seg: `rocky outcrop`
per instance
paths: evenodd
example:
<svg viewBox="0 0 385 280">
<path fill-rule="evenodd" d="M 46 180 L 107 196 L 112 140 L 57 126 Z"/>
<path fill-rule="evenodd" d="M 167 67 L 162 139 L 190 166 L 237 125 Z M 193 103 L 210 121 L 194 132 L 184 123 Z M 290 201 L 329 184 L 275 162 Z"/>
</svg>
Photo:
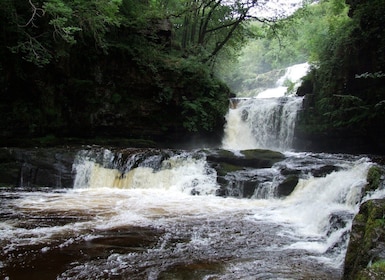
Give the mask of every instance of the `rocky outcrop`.
<svg viewBox="0 0 385 280">
<path fill-rule="evenodd" d="M 43 187 L 52 187 L 69 188 L 73 187 L 74 174 L 72 169 L 72 165 L 78 149 L 76 148 L 49 148 L 41 149 L 37 148 L 33 149 L 9 148 L 0 148 L 0 186 L 5 187 L 22 187 L 26 188 Z"/>
<path fill-rule="evenodd" d="M 369 279 L 373 280 L 385 278 L 385 199 L 375 199 L 364 202 L 360 207 L 359 213 L 354 218 L 348 247 L 345 260 L 344 273 L 343 280 L 359 279 L 364 280 Z M 369 170 L 367 179 L 368 183 L 363 192 L 363 196 L 368 193 L 382 186 L 385 175 L 385 171 L 378 166 L 374 166 Z"/>
<path fill-rule="evenodd" d="M 284 159 L 285 157 L 282 153 L 274 151 L 257 149 L 253 150 L 242 150 L 240 155 L 235 155 L 233 152 L 219 149 L 216 152 L 208 154 L 207 157 L 208 162 L 212 164 L 217 170 L 219 174 L 227 173 L 228 166 L 237 169 L 245 167 L 262 168 L 269 168 L 275 163 Z"/>
<path fill-rule="evenodd" d="M 217 192 L 217 195 L 226 197 L 229 196 L 234 197 L 249 198 L 255 195 L 258 189 L 262 188 L 265 182 L 271 181 L 271 174 L 261 175 L 257 176 L 254 174 L 247 174 L 247 172 L 243 172 L 241 177 L 236 173 L 252 169 L 270 168 L 276 163 L 283 160 L 285 157 L 282 153 L 274 151 L 258 149 L 241 151 L 240 154 L 235 154 L 230 151 L 218 149 L 207 152 L 206 158 L 210 166 L 216 170 L 217 174 L 217 181 L 220 186 Z M 292 193 L 286 189 L 285 195 Z M 281 196 L 284 195 L 282 190 Z M 291 188 L 293 190 L 295 186 Z"/>
<path fill-rule="evenodd" d="M 349 280 L 354 279 L 384 279 L 385 275 L 385 199 L 380 200 L 371 200 L 366 202 L 361 206 L 359 211 L 354 220 L 345 262 L 344 275 L 343 279 Z"/>
<path fill-rule="evenodd" d="M 289 175 L 284 181 L 278 185 L 277 190 L 277 195 L 278 197 L 282 197 L 290 195 L 293 191 L 297 185 L 299 180 L 298 176 L 293 175 Z"/>
</svg>

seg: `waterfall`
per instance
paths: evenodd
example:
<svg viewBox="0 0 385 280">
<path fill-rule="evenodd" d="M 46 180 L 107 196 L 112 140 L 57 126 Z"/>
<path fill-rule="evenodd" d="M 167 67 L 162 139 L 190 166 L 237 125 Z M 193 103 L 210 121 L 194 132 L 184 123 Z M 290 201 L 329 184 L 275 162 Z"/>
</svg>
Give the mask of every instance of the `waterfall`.
<svg viewBox="0 0 385 280">
<path fill-rule="evenodd" d="M 38 271 L 45 271 L 47 263 L 53 263 L 49 268 L 54 277 L 43 279 L 113 279 L 121 276 L 125 279 L 180 279 L 178 271 L 186 274 L 202 267 L 203 277 L 193 277 L 185 279 L 208 279 L 213 275 L 220 279 L 339 279 L 352 218 L 357 213 L 362 189 L 366 183 L 366 175 L 371 164 L 368 159 L 353 156 L 286 152 L 285 158 L 268 168 L 245 168 L 234 169 L 232 163 L 218 168 L 219 161 L 211 165 L 207 153 L 224 152 L 220 149 L 213 151 L 204 150 L 194 151 L 144 149 L 111 150 L 94 148 L 78 152 L 74 166 L 76 173 L 76 185 L 70 190 L 38 191 L 3 190 L 0 196 L 2 220 L 0 224 L 1 266 L 7 270 L 5 276 L 22 275 L 24 280 L 34 267 Z M 256 184 L 254 195 L 246 199 L 237 195 L 224 197 L 215 195 L 223 180 L 218 180 L 218 175 L 234 186 L 237 181 L 242 181 L 250 191 L 252 182 Z M 291 194 L 284 198 L 260 194 L 272 191 L 288 174 L 298 176 L 299 182 Z M 318 171 L 333 165 L 334 172 L 321 176 Z M 229 168 L 226 175 L 219 172 Z M 8 279 L 22 279 L 16 276 Z M 63 260 L 63 254 L 69 258 Z"/>
<path fill-rule="evenodd" d="M 239 150 L 260 148 L 263 149 L 270 149 L 282 151 L 290 150 L 293 143 L 294 130 L 298 112 L 302 105 L 302 98 L 298 97 L 284 97 L 280 98 L 272 98 L 266 99 L 258 98 L 246 99 L 240 100 L 235 109 L 230 109 L 226 118 L 227 122 L 225 129 L 225 136 L 222 144 L 225 149 Z"/>
<path fill-rule="evenodd" d="M 81 151 L 74 166 L 77 175 L 74 182 L 74 189 L 85 189 L 90 188 L 99 189 L 103 188 L 126 189 L 149 189 L 180 192 L 190 194 L 214 194 L 218 188 L 216 181 L 216 174 L 213 168 L 209 167 L 204 157 L 198 153 L 189 153 L 181 151 L 161 150 L 155 150 L 112 152 L 108 150 L 93 150 L 89 151 Z"/>
<path fill-rule="evenodd" d="M 266 98 L 237 98 L 231 100 L 222 148 L 187 150 L 88 146 L 79 150 L 73 163 L 74 185 L 72 189 L 0 188 L 0 279 L 7 279 L 107 279 L 318 279 L 323 280 L 340 279 L 353 218 L 358 212 L 365 186 L 369 169 L 373 164 L 368 158 L 357 155 L 292 152 L 293 132 L 303 98 L 285 96 Z M 370 194 L 371 198 L 384 198 L 385 192 L 383 183 L 382 188 Z M 257 148 L 274 150 L 251 150 Z"/>
<path fill-rule="evenodd" d="M 267 89 L 263 91 L 258 93 L 256 97 L 259 98 L 270 98 L 281 97 L 287 95 L 293 94 L 297 90 L 301 83 L 301 78 L 305 76 L 310 69 L 310 65 L 307 63 L 301 63 L 303 64 L 298 64 L 291 66 L 286 69 L 285 74 L 276 81 L 274 85 Z M 291 88 L 290 90 L 287 84 L 291 84 Z"/>
<path fill-rule="evenodd" d="M 300 80 L 309 70 L 309 63 L 302 63 L 287 68 L 284 75 L 277 80 L 270 88 L 258 93 L 255 98 L 235 98 L 230 101 L 230 108 L 226 117 L 227 123 L 225 127 L 225 135 L 222 144 L 223 148 L 233 150 L 256 149 L 269 149 L 282 151 L 286 151 L 292 148 L 295 124 L 297 119 L 297 112 L 301 109 L 303 97 L 285 96 L 288 92 L 288 86 L 284 84 L 288 81 L 293 84 L 291 91 L 295 91 L 300 84 Z"/>
</svg>

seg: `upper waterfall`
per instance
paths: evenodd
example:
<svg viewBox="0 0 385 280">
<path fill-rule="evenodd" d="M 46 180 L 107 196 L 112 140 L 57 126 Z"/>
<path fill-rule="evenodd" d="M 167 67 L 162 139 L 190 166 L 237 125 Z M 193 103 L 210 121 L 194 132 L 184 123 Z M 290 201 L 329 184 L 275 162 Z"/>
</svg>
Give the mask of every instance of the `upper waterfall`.
<svg viewBox="0 0 385 280">
<path fill-rule="evenodd" d="M 271 87 L 257 94 L 256 98 L 268 98 L 281 97 L 287 95 L 292 95 L 297 89 L 300 85 L 302 76 L 303 78 L 309 70 L 310 66 L 308 63 L 303 63 L 301 64 L 297 64 L 286 68 L 284 75 L 279 78 Z M 290 90 L 289 88 L 288 84 L 290 86 Z"/>
<path fill-rule="evenodd" d="M 283 151 L 289 150 L 292 146 L 295 126 L 298 111 L 302 105 L 302 98 L 298 97 L 284 97 L 280 98 L 261 99 L 257 98 L 240 100 L 236 108 L 229 110 L 227 117 L 227 123 L 225 129 L 225 136 L 222 144 L 224 149 L 240 150 L 262 148 Z"/>
<path fill-rule="evenodd" d="M 292 94 L 299 87 L 301 78 L 309 71 L 309 63 L 302 63 L 287 68 L 282 76 L 269 88 L 257 93 L 253 98 L 237 98 L 233 99 L 228 113 L 226 117 L 227 123 L 225 127 L 225 135 L 222 144 L 223 148 L 235 150 L 254 149 L 258 148 L 265 149 L 270 149 L 282 151 L 286 151 L 291 149 L 293 142 L 295 124 L 297 119 L 297 112 L 301 109 L 302 103 L 302 97 L 297 97 Z M 290 90 L 288 85 L 290 83 Z"/>
</svg>

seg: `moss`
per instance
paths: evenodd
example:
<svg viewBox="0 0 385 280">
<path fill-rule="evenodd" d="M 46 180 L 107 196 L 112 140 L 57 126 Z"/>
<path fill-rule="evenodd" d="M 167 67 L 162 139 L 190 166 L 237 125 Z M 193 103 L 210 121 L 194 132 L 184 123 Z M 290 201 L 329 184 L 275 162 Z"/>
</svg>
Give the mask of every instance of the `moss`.
<svg viewBox="0 0 385 280">
<path fill-rule="evenodd" d="M 381 182 L 381 178 L 384 174 L 384 172 L 379 166 L 375 165 L 369 169 L 367 177 L 367 181 L 368 183 L 365 188 L 365 192 L 377 190 L 375 189 L 379 188 Z"/>
<path fill-rule="evenodd" d="M 246 150 L 242 151 L 242 153 L 245 157 L 247 159 L 259 158 L 262 159 L 262 158 L 267 159 L 274 161 L 279 161 L 283 159 L 284 159 L 284 155 L 281 153 L 276 151 L 268 150 L 252 149 L 254 150 Z"/>
<path fill-rule="evenodd" d="M 372 267 L 368 270 L 367 268 L 370 263 L 378 263 L 377 266 L 380 267 L 383 263 L 381 254 L 383 246 L 385 246 L 385 200 L 370 200 L 361 205 L 359 214 L 357 214 L 354 220 L 348 248 L 345 260 L 345 264 L 344 279 L 385 279 L 383 278 L 373 278 L 369 275 L 373 275 L 374 271 L 380 268 Z"/>
<path fill-rule="evenodd" d="M 370 266 L 362 271 L 358 273 L 356 279 L 359 280 L 377 280 L 384 279 L 385 277 L 385 259 L 382 259 L 375 262 Z"/>
<path fill-rule="evenodd" d="M 220 168 L 217 168 L 217 174 L 220 176 L 225 176 L 227 173 L 234 172 L 244 169 L 242 166 L 239 166 L 231 164 L 225 163 L 221 163 L 220 166 Z"/>
<path fill-rule="evenodd" d="M 379 271 L 385 272 L 385 259 L 382 259 L 372 264 L 371 268 L 375 269 Z"/>
<path fill-rule="evenodd" d="M 368 201 L 368 217 L 366 223 L 363 246 L 364 244 L 364 249 L 369 251 L 371 249 L 375 246 L 375 244 L 378 240 L 381 234 L 384 230 L 385 220 L 384 221 L 385 209 L 382 207 L 378 207 L 378 205 L 374 202 L 376 201 Z"/>
</svg>

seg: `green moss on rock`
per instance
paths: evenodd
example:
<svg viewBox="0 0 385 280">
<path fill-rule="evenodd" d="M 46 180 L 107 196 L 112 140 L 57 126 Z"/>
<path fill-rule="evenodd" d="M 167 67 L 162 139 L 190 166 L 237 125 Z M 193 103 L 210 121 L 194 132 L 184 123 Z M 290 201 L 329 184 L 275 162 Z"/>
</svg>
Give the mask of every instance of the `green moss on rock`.
<svg viewBox="0 0 385 280">
<path fill-rule="evenodd" d="M 381 181 L 381 179 L 385 172 L 384 171 L 380 166 L 376 165 L 374 165 L 369 169 L 367 177 L 367 182 L 368 182 L 365 188 L 365 193 L 367 192 L 377 190 L 375 189 L 379 188 Z"/>
<path fill-rule="evenodd" d="M 344 275 L 343 279 L 385 279 L 383 278 L 363 278 L 369 272 L 364 269 L 370 268 L 372 264 L 381 261 L 384 255 L 383 248 L 385 248 L 385 199 L 381 199 L 377 200 L 370 200 L 361 205 L 359 214 L 355 218 L 353 222 L 352 230 L 345 260 Z"/>
</svg>

